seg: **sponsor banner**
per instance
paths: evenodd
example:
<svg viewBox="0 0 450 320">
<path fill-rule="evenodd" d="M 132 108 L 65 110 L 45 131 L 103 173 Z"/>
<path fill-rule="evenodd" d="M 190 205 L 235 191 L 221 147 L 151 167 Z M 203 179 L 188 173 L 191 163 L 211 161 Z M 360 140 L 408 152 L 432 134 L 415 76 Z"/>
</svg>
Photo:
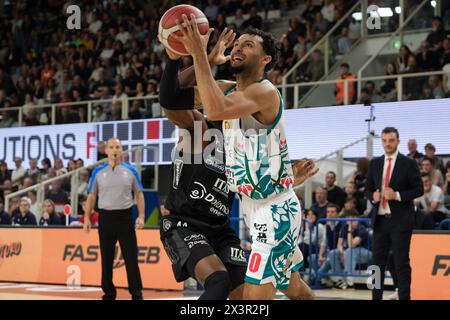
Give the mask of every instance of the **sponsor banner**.
<svg viewBox="0 0 450 320">
<path fill-rule="evenodd" d="M 412 272 L 411 295 L 411 299 L 424 300 L 450 300 L 450 233 L 426 234 L 416 233 L 412 235 L 410 254 Z"/>
<path fill-rule="evenodd" d="M 92 230 L 87 236 L 82 229 L 2 228 L 0 234 L 0 281 L 23 282 L 60 284 L 75 283 L 79 280 L 80 285 L 101 286 L 101 260 L 97 229 Z M 173 277 L 171 265 L 159 238 L 159 229 L 137 230 L 138 248 L 138 260 L 144 288 L 150 289 L 183 290 L 183 283 L 177 283 Z M 117 242 L 114 263 L 114 282 L 117 287 L 127 287 L 127 280 L 125 266 L 121 251 Z M 74 277 L 74 270 L 78 270 L 79 278 Z"/>
<path fill-rule="evenodd" d="M 55 157 L 61 158 L 65 166 L 69 160 L 82 158 L 86 166 L 97 161 L 97 142 L 106 141 L 114 136 L 120 139 L 125 150 L 140 146 L 152 146 L 152 148 L 143 152 L 142 158 L 143 164 L 152 164 L 156 162 L 163 164 L 170 164 L 172 152 L 176 142 L 178 134 L 175 126 L 166 119 L 142 120 L 108 122 L 24 127 L 0 129 L 0 159 L 7 162 L 9 168 L 14 168 L 14 157 L 20 157 L 25 160 L 24 167 L 28 167 L 28 160 L 33 159 L 40 161 L 45 158 L 51 159 L 52 163 Z M 134 158 L 130 158 L 130 162 L 134 162 Z"/>
</svg>

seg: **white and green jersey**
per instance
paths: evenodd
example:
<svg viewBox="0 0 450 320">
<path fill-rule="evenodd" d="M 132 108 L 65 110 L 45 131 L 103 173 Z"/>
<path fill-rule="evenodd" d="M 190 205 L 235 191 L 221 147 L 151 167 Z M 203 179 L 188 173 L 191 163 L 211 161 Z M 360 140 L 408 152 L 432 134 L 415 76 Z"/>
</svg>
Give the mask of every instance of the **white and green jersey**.
<svg viewBox="0 0 450 320">
<path fill-rule="evenodd" d="M 227 120 L 223 121 L 223 129 L 225 142 L 226 162 L 226 170 L 227 178 L 230 190 L 249 197 L 255 200 L 271 198 L 288 190 L 292 189 L 292 185 L 294 180 L 291 163 L 288 152 L 287 141 L 284 128 L 284 123 L 282 115 L 283 109 L 283 101 L 280 93 L 278 92 L 280 99 L 279 108 L 279 112 L 272 126 L 265 126 L 257 121 L 254 117 L 250 116 L 239 119 Z M 236 89 L 236 84 L 224 92 L 226 95 L 232 92 Z"/>
</svg>

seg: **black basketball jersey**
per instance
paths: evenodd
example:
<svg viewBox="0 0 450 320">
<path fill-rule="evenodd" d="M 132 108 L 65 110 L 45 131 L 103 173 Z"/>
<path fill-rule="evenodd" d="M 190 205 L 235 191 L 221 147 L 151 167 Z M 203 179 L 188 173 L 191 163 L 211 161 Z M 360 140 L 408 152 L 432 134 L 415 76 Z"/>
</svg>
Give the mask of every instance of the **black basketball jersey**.
<svg viewBox="0 0 450 320">
<path fill-rule="evenodd" d="M 172 215 L 176 215 L 190 220 L 194 220 L 216 226 L 223 225 L 229 222 L 229 214 L 235 194 L 229 191 L 225 171 L 223 148 L 223 136 L 214 135 L 212 152 L 208 155 L 203 152 L 200 163 L 196 164 L 194 155 L 190 155 L 189 160 L 180 155 L 176 155 L 173 162 L 171 172 L 171 181 L 170 190 L 165 205 Z M 207 125 L 211 128 L 213 124 L 209 123 Z"/>
</svg>

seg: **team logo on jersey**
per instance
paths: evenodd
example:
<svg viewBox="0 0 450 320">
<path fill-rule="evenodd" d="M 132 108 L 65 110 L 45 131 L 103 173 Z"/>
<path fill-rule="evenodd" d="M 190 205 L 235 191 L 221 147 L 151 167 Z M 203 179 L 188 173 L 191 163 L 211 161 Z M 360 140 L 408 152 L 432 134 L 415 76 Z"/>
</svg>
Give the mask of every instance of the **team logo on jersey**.
<svg viewBox="0 0 450 320">
<path fill-rule="evenodd" d="M 212 189 L 219 193 L 226 197 L 228 196 L 229 192 L 229 188 L 227 182 L 219 178 L 218 177 Z"/>
<path fill-rule="evenodd" d="M 163 225 L 163 230 L 166 232 L 170 229 L 172 225 L 171 221 L 170 221 L 166 219 L 164 219 L 162 223 Z"/>
<path fill-rule="evenodd" d="M 225 172 L 225 165 L 216 160 L 216 158 L 210 155 L 206 156 L 205 155 L 204 161 L 205 167 L 206 167 L 211 170 L 221 174 Z"/>
<path fill-rule="evenodd" d="M 267 228 L 267 224 L 260 224 L 254 223 L 254 228 L 257 232 L 256 242 L 257 241 L 263 243 L 267 243 L 267 233 L 268 229 Z"/>
<path fill-rule="evenodd" d="M 194 184 L 197 187 L 191 191 L 190 198 L 195 199 L 193 200 L 198 200 L 202 199 L 210 204 L 212 207 L 210 211 L 211 212 L 218 216 L 222 216 L 230 214 L 229 213 L 229 208 L 224 204 L 221 201 L 217 200 L 215 196 L 207 191 L 204 185 L 196 181 Z"/>
<path fill-rule="evenodd" d="M 242 249 L 238 248 L 232 248 L 231 246 L 230 251 L 230 259 L 233 261 L 237 262 L 241 262 L 245 263 L 247 262 L 245 257 L 244 252 Z"/>
<path fill-rule="evenodd" d="M 173 188 L 176 189 L 177 189 L 179 184 L 182 171 L 182 170 L 184 163 L 183 161 L 179 159 L 175 159 L 173 163 L 174 172 L 173 177 Z"/>
</svg>

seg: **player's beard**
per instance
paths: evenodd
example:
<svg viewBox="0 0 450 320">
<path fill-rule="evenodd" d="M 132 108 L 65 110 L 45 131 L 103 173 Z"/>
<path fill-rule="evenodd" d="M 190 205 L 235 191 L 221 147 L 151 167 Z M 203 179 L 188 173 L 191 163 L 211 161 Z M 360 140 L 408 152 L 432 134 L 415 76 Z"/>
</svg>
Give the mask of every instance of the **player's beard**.
<svg viewBox="0 0 450 320">
<path fill-rule="evenodd" d="M 233 67 L 231 63 L 229 65 L 229 69 L 232 74 L 235 75 L 241 74 L 246 68 L 247 67 L 243 64 L 242 64 L 239 66 Z"/>
</svg>

